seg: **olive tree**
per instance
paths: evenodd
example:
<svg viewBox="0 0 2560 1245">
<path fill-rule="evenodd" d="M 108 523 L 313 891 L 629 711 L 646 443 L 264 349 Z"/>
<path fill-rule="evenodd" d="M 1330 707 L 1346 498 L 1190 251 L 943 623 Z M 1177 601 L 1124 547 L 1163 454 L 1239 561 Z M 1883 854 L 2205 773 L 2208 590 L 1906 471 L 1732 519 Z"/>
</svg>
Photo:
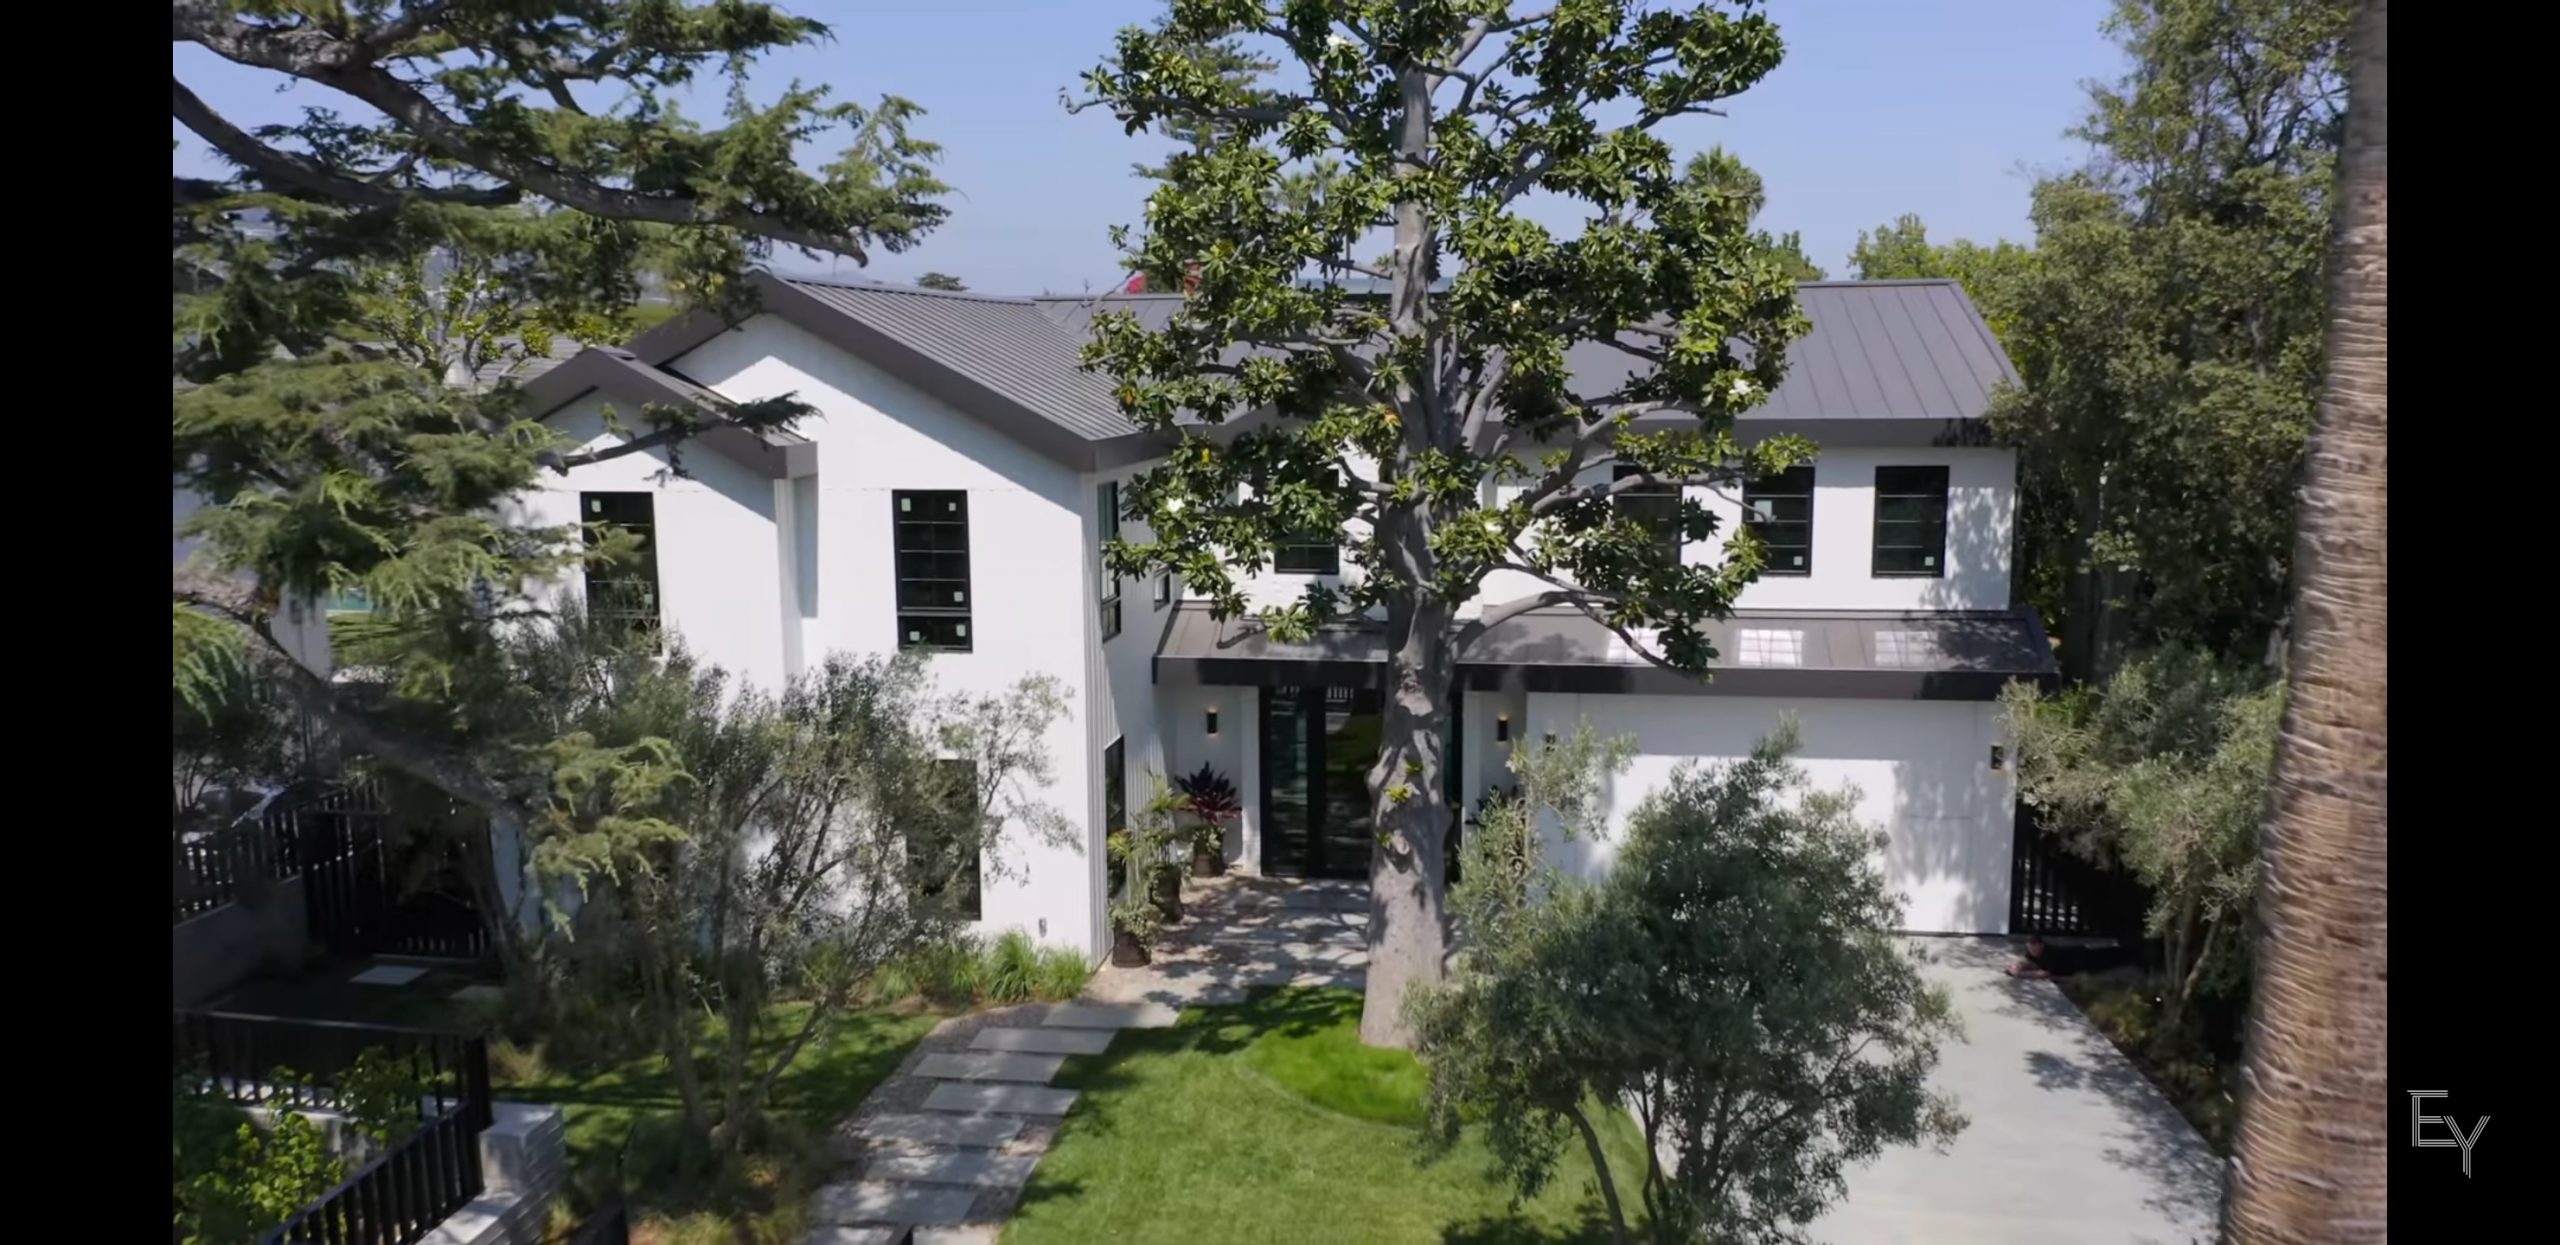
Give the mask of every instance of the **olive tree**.
<svg viewBox="0 0 2560 1245">
<path fill-rule="evenodd" d="M 1541 606 L 1578 608 L 1659 664 L 1702 673 L 1715 655 L 1699 624 L 1722 615 L 1761 563 L 1748 536 L 1717 557 L 1687 557 L 1718 525 L 1693 498 L 1652 526 L 1612 504 L 1632 491 L 1718 486 L 1808 454 L 1801 440 L 1739 445 L 1732 418 L 1766 398 L 1803 323 L 1781 248 L 1750 225 L 1756 197 L 1731 168 L 1687 171 L 1658 128 L 1748 89 L 1779 62 L 1778 30 L 1747 1 L 1654 12 L 1619 0 L 1571 0 L 1530 13 L 1501 0 L 1176 0 L 1161 26 L 1125 30 L 1075 106 L 1107 108 L 1132 134 L 1165 126 L 1199 138 L 1166 159 L 1140 229 L 1114 233 L 1150 288 L 1189 292 L 1172 320 L 1152 330 L 1126 314 L 1101 315 L 1085 363 L 1111 377 L 1128 417 L 1174 442 L 1169 457 L 1124 488 L 1125 513 L 1150 534 L 1114 542 L 1109 562 L 1118 575 L 1178 574 L 1224 618 L 1248 612 L 1245 580 L 1271 566 L 1280 546 L 1340 534 L 1355 572 L 1258 613 L 1283 640 L 1350 613 L 1384 622 L 1388 694 L 1381 752 L 1368 776 L 1375 821 L 1365 1042 L 1402 1045 L 1401 995 L 1443 974 L 1448 735 L 1456 664 L 1471 642 L 1508 619 Z M 1574 373 L 1565 354 L 1580 343 L 1605 343 L 1625 366 Z M 1226 72 L 1235 56 L 1266 56 L 1282 68 L 1268 81 Z M 1509 595 L 1465 613 L 1506 572 Z M 1540 223 L 1562 210 L 1580 214 L 1567 229 Z"/>
<path fill-rule="evenodd" d="M 1845 1170 L 1891 1144 L 1943 1143 L 1964 1126 L 1952 1101 L 1926 1087 L 1941 1043 L 1959 1034 L 1948 996 L 1926 982 L 1893 930 L 1901 913 L 1872 857 L 1872 835 L 1855 820 L 1853 790 L 1815 791 L 1789 758 L 1799 741 L 1790 721 L 1735 763 L 1684 767 L 1634 811 L 1607 877 L 1596 884 L 1561 875 L 1543 864 L 1541 821 L 1590 834 L 1597 776 L 1622 764 L 1623 746 L 1594 745 L 1587 731 L 1565 744 L 1522 749 L 1519 794 L 1497 799 L 1470 838 L 1457 900 L 1469 943 L 1448 984 L 1415 993 L 1410 1010 L 1431 1082 L 1436 1135 L 1453 1138 L 1461 1121 L 1481 1121 L 1501 1170 L 1529 1194 L 1551 1177 L 1566 1146 L 1578 1143 L 1591 1158 L 1617 1240 L 1772 1242 L 1801 1240 L 1800 1228 L 1843 1194 Z M 1641 1173 L 1612 1169 L 1601 1116 L 1622 1104 L 1636 1114 L 1647 1158 Z"/>
</svg>

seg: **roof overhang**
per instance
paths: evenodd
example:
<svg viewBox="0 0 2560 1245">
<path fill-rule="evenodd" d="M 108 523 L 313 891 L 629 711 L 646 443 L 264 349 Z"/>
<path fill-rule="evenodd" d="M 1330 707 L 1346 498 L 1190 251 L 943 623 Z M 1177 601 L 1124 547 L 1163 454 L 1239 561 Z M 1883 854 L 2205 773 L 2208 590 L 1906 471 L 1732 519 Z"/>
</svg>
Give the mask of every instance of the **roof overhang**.
<svg viewBox="0 0 2560 1245">
<path fill-rule="evenodd" d="M 539 421 L 588 395 L 597 393 L 632 404 L 686 406 L 718 414 L 726 401 L 624 351 L 594 347 L 533 378 L 523 386 L 529 413 Z M 815 473 L 816 445 L 789 433 L 753 430 L 734 424 L 720 424 L 705 430 L 694 438 L 706 447 L 770 479 L 786 479 Z"/>
<path fill-rule="evenodd" d="M 1078 471 L 1102 471 L 1150 460 L 1166 454 L 1170 438 L 1144 433 L 1096 441 L 1082 436 L 825 303 L 774 274 L 758 268 L 747 278 L 754 295 L 751 313 L 768 313 L 846 352 L 1051 459 Z M 660 366 L 696 349 L 740 324 L 712 310 L 694 309 L 635 337 L 627 348 L 637 359 Z"/>
<path fill-rule="evenodd" d="M 1573 693 L 1986 701 L 1996 698 L 2004 685 L 2018 679 L 2051 688 L 2059 675 L 2046 637 L 2032 611 L 1926 612 L 1738 613 L 1705 628 L 1720 657 L 1705 679 L 1654 665 L 1633 652 L 1611 631 L 1574 610 L 1539 610 L 1508 620 L 1477 639 L 1459 659 L 1458 684 L 1465 689 Z M 1169 620 L 1153 664 L 1158 683 L 1260 686 L 1378 686 L 1384 684 L 1386 651 L 1382 630 L 1370 624 L 1329 625 L 1304 642 L 1278 642 L 1250 619 L 1216 620 L 1203 603 L 1190 602 Z M 1746 630 L 1794 631 L 1800 662 L 1789 665 L 1743 664 L 1739 633 Z M 1892 662 L 1878 638 L 1888 631 L 1920 636 L 1921 659 Z"/>
</svg>

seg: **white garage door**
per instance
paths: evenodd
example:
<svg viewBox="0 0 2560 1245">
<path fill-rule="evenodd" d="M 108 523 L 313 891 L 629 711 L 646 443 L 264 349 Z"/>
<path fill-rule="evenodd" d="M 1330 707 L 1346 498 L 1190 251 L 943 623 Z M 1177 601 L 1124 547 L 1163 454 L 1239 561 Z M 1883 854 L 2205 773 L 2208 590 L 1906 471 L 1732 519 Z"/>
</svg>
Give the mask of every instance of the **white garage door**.
<svg viewBox="0 0 2560 1245">
<path fill-rule="evenodd" d="M 1799 701 L 1715 696 L 1531 695 L 1529 713 L 1540 731 L 1570 732 L 1576 719 L 1586 719 L 1603 735 L 1632 734 L 1638 750 L 1632 764 L 1611 786 L 1608 835 L 1598 842 L 1557 844 L 1558 863 L 1589 875 L 1605 868 L 1630 812 L 1681 763 L 1741 758 L 1791 709 L 1800 720 L 1803 745 L 1796 759 L 1818 787 L 1856 786 L 1859 818 L 1885 837 L 1875 857 L 1905 904 L 1904 929 L 1937 933 L 2006 933 L 2013 799 L 2007 773 L 1990 769 L 1989 748 L 1999 740 L 1995 705 L 1977 702 L 1818 700 Z"/>
</svg>

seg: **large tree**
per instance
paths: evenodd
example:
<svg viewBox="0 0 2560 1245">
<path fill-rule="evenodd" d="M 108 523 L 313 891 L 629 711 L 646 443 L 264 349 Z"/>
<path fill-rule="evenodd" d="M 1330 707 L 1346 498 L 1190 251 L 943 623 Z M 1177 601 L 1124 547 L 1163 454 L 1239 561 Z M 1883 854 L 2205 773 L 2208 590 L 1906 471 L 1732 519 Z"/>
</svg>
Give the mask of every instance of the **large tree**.
<svg viewBox="0 0 2560 1245">
<path fill-rule="evenodd" d="M 1852 274 L 1859 280 L 1946 278 L 1957 280 L 1981 312 L 1995 336 L 2007 342 L 2015 326 L 2021 284 L 2036 262 L 2033 248 L 2004 239 L 1987 246 L 1963 239 L 1941 244 L 1930 241 L 1925 224 L 1917 214 L 1905 214 L 1888 224 L 1860 233 L 1850 256 Z"/>
<path fill-rule="evenodd" d="M 1178 573 L 1225 618 L 1250 610 L 1243 581 L 1271 566 L 1281 544 L 1340 537 L 1357 572 L 1258 613 L 1283 640 L 1352 612 L 1383 624 L 1387 692 L 1380 754 L 1369 775 L 1375 829 L 1364 1041 L 1405 1045 L 1402 994 L 1444 974 L 1448 735 L 1458 657 L 1490 628 L 1540 606 L 1579 609 L 1656 663 L 1701 674 L 1715 656 L 1699 624 L 1724 614 L 1761 562 L 1747 535 L 1721 560 L 1681 557 L 1681 543 L 1612 504 L 1631 491 L 1717 486 L 1798 460 L 1811 448 L 1795 438 L 1742 446 L 1732 421 L 1779 382 L 1787 345 L 1805 329 L 1787 268 L 1732 186 L 1688 177 L 1658 127 L 1742 92 L 1773 69 L 1783 52 L 1776 27 L 1749 2 L 1646 12 L 1620 0 L 1578 0 L 1519 14 L 1501 0 L 1177 0 L 1161 29 L 1128 29 L 1086 86 L 1133 133 L 1171 120 L 1218 122 L 1213 143 L 1173 154 L 1139 231 L 1116 232 L 1149 284 L 1191 292 L 1161 331 L 1119 314 L 1101 317 L 1086 363 L 1112 376 L 1129 417 L 1175 442 L 1169 458 L 1131 481 L 1122 503 L 1150 534 L 1113 545 L 1115 574 Z M 1290 64 L 1295 86 L 1266 93 L 1241 89 L 1196 49 L 1232 35 Z M 1711 512 L 1684 498 L 1675 525 L 1693 554 L 1715 549 Z M 1573 374 L 1566 349 L 1601 342 L 1628 366 Z M 1339 167 L 1309 194 L 1283 196 L 1285 180 L 1322 158 Z M 1523 587 L 1466 615 L 1497 571 Z M 1571 228 L 1540 223 L 1579 207 Z"/>
<path fill-rule="evenodd" d="M 2339 223 L 2331 253 L 2326 379 L 2310 459 L 2296 559 L 2298 619 L 2291 649 L 2288 704 L 2278 745 L 2275 790 L 2265 834 L 2266 870 L 2257 986 L 2223 1240 L 2235 1242 L 2377 1242 L 2387 1239 L 2388 1173 L 2392 1128 L 2387 1099 L 2387 714 L 2387 2 L 2364 0 L 2350 37 L 2352 94 L 2338 191 Z"/>
<path fill-rule="evenodd" d="M 173 176 L 173 483 L 202 504 L 185 528 L 204 548 L 174 569 L 173 628 L 179 674 L 222 668 L 190 655 L 219 651 L 253 659 L 351 742 L 481 808 L 526 813 L 526 792 L 481 762 L 464 755 L 473 695 L 491 691 L 493 627 L 512 610 L 515 586 L 627 550 L 627 542 L 514 520 L 505 504 L 549 474 L 621 454 L 667 449 L 712 426 L 785 427 L 803 408 L 787 400 L 716 409 L 656 407 L 619 412 L 628 440 L 583 452 L 527 421 L 502 381 L 513 362 L 548 351 L 559 333 L 591 340 L 624 332 L 646 287 L 694 300 L 732 295 L 746 266 L 780 244 L 862 260 L 871 248 L 905 249 L 943 218 L 932 146 L 907 134 L 915 106 L 891 97 L 866 110 L 794 84 L 760 106 L 745 91 L 746 70 L 765 53 L 826 39 L 824 26 L 742 0 L 453 0 L 316 5 L 173 0 L 173 34 L 257 76 L 322 94 L 294 122 L 250 127 L 221 114 L 180 75 L 173 75 L 173 118 L 236 170 L 224 178 Z M 371 599 L 361 679 L 329 681 L 304 670 L 280 637 L 292 610 L 348 590 Z M 707 127 L 684 116 L 678 96 L 706 70 L 730 77 L 722 123 Z M 817 173 L 803 167 L 804 149 L 833 135 L 840 147 Z"/>
<path fill-rule="evenodd" d="M 2133 60 L 2124 80 L 2092 89 L 2092 112 L 2076 133 L 2096 146 L 2088 168 L 2038 184 L 2033 199 L 2037 260 L 2016 283 L 2004 339 L 2025 380 L 1992 414 L 1996 433 L 2019 448 L 2022 498 L 2020 560 L 2028 579 L 2060 578 L 2062 661 L 2072 677 L 2098 680 L 2129 650 L 2170 639 L 2266 660 L 2284 624 L 2286 565 L 2304 445 L 2318 394 L 2323 300 L 2318 270 L 2332 212 L 2346 0 L 2120 0 L 2107 26 Z"/>
</svg>

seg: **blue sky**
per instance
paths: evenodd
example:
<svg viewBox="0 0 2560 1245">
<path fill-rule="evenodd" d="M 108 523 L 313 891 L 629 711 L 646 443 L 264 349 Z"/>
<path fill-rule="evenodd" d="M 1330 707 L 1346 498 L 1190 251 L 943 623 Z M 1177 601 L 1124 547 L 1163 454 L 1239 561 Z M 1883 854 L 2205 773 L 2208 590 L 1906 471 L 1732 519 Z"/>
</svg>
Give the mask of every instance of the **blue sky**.
<svg viewBox="0 0 2560 1245">
<path fill-rule="evenodd" d="M 1921 214 L 1935 238 L 2028 239 L 2027 196 L 2036 175 L 2077 165 L 2084 149 L 2062 133 L 2083 114 L 2085 81 L 2117 77 L 2122 59 L 2099 31 L 2104 0 L 1778 0 L 1769 7 L 1789 44 L 1785 62 L 1757 88 L 1729 102 L 1726 118 L 1681 118 L 1661 131 L 1683 154 L 1721 143 L 1763 174 L 1769 197 L 1764 226 L 1800 230 L 1812 259 L 1841 276 L 1857 234 L 1909 211 Z M 1157 155 L 1161 142 L 1128 138 L 1102 113 L 1066 114 L 1058 95 L 1108 50 L 1114 31 L 1158 13 L 1161 0 L 783 0 L 786 8 L 831 24 L 835 41 L 768 58 L 754 70 L 759 95 L 799 77 L 865 100 L 887 93 L 909 97 L 928 109 L 919 131 L 945 145 L 944 178 L 959 190 L 951 222 L 907 255 L 875 255 L 867 271 L 840 264 L 841 273 L 902 282 L 931 269 L 957 274 L 977 290 L 1026 293 L 1108 287 L 1119 272 L 1106 229 L 1139 219 L 1146 184 L 1130 175 L 1131 163 Z M 303 104 L 349 105 L 309 85 L 279 93 L 275 77 L 232 67 L 190 45 L 173 48 L 174 70 L 219 110 L 244 125 L 290 119 Z M 216 166 L 182 130 L 177 170 L 202 173 Z M 717 110 L 714 94 L 692 108 L 706 118 Z"/>
</svg>

